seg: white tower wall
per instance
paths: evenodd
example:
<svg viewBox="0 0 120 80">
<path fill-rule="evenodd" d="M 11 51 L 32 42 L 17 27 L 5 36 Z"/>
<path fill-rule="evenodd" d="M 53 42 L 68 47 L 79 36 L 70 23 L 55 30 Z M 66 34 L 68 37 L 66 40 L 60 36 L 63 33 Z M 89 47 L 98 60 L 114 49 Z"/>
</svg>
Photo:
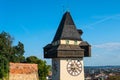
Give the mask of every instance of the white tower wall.
<svg viewBox="0 0 120 80">
<path fill-rule="evenodd" d="M 83 64 L 83 59 L 82 58 L 68 58 L 67 60 L 66 58 L 56 58 L 56 59 L 52 59 L 52 62 L 53 64 L 52 65 L 53 67 L 52 68 L 53 69 L 53 76 L 52 76 L 52 80 L 84 80 L 84 64 Z M 79 75 L 76 76 L 76 75 L 73 76 L 73 75 L 69 74 L 67 70 L 67 65 L 68 65 L 68 62 L 69 60 L 79 60 L 82 66 L 82 68 L 81 69 L 83 70 L 81 72 Z M 56 69 L 55 69 L 55 64 L 54 63 L 56 63 Z M 57 71 L 56 71 L 57 70 Z"/>
</svg>

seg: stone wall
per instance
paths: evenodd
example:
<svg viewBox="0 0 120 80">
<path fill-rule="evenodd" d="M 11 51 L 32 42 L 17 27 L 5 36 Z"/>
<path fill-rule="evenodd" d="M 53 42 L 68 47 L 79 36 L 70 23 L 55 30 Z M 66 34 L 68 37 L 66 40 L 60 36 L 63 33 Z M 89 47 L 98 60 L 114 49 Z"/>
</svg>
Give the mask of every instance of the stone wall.
<svg viewBox="0 0 120 80">
<path fill-rule="evenodd" d="M 10 63 L 10 69 L 9 76 L 9 80 L 39 80 L 38 75 L 38 69 L 37 64 L 33 64 L 21 63 Z"/>
</svg>

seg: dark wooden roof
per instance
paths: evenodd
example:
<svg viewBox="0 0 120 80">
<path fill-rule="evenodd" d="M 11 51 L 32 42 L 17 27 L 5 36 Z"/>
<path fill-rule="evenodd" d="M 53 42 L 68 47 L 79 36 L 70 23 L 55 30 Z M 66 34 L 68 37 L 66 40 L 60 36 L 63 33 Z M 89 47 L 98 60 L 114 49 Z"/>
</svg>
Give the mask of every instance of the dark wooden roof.
<svg viewBox="0 0 120 80">
<path fill-rule="evenodd" d="M 47 58 L 73 58 L 84 57 L 84 49 L 80 48 L 79 45 L 59 45 L 55 46 L 49 45 L 48 47 L 48 45 L 44 47 L 44 57 Z M 51 47 L 50 48 L 50 46 L 51 46 Z"/>
<path fill-rule="evenodd" d="M 53 40 L 53 42 L 61 39 L 65 39 L 76 40 L 82 40 L 80 37 L 81 33 L 80 35 L 80 29 L 79 31 L 77 30 L 72 18 L 69 12 L 66 12 L 63 16 L 58 28 L 57 31 Z M 82 31 L 81 32 L 82 34 Z"/>
<path fill-rule="evenodd" d="M 81 36 L 83 32 L 81 31 L 83 30 L 78 29 L 80 30 L 77 30 L 72 18 L 69 12 L 66 12 L 63 16 L 59 26 L 56 33 L 54 38 L 53 41 L 54 42 L 58 40 L 64 39 L 65 40 L 76 40 L 83 41 L 78 45 L 62 44 L 53 45 L 52 43 L 49 44 L 44 47 L 44 58 L 74 58 L 87 57 L 91 56 L 91 46 L 86 42 L 81 39 Z"/>
</svg>

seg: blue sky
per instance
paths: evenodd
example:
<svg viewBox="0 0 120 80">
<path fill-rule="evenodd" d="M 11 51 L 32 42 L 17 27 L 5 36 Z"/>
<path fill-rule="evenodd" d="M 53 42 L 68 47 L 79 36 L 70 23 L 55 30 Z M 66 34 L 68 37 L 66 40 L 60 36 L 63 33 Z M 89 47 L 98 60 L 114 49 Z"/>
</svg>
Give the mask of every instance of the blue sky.
<svg viewBox="0 0 120 80">
<path fill-rule="evenodd" d="M 88 41 L 92 46 L 92 57 L 84 58 L 85 65 L 93 65 L 91 66 L 98 65 L 120 65 L 120 34 L 120 0 L 0 0 L 0 32 L 4 31 L 10 33 L 10 35 L 14 37 L 14 45 L 16 45 L 18 41 L 20 41 L 24 44 L 25 48 L 25 55 L 26 57 L 32 55 L 34 55 L 44 60 L 43 55 L 43 48 L 46 44 L 51 43 L 59 24 L 62 17 L 65 11 L 70 11 L 70 12 L 75 23 L 78 29 L 82 29 L 84 33 L 83 34 L 82 36 L 83 40 Z M 50 60 L 47 60 L 48 64 L 50 64 Z"/>
</svg>

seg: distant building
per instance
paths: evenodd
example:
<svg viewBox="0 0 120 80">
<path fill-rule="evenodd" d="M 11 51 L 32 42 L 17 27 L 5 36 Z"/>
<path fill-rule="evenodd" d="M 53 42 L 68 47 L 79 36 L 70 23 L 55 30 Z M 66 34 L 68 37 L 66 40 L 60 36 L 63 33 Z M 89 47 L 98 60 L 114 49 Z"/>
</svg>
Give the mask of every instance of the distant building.
<svg viewBox="0 0 120 80">
<path fill-rule="evenodd" d="M 38 75 L 38 69 L 37 64 L 33 64 L 19 63 L 10 63 L 10 69 L 9 76 L 9 80 L 39 80 Z"/>
</svg>

